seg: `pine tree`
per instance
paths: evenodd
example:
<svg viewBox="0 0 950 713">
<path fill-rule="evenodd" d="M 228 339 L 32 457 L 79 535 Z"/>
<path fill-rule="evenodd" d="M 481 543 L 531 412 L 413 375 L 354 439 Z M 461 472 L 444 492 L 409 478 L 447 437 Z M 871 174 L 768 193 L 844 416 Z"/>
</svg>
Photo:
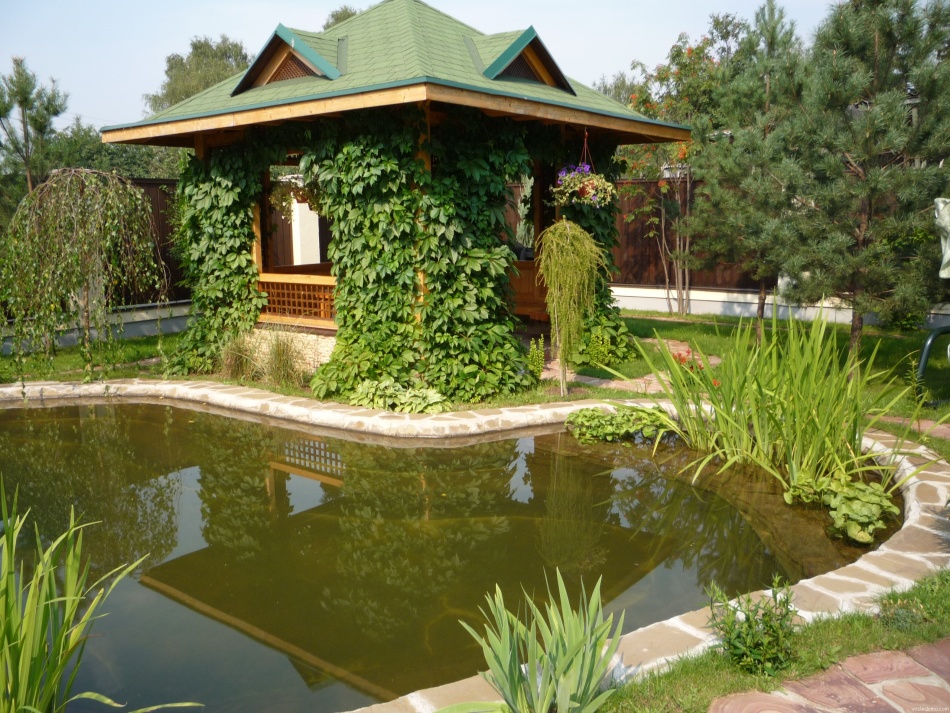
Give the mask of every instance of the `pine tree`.
<svg viewBox="0 0 950 713">
<path fill-rule="evenodd" d="M 947 171 L 941 164 L 950 151 L 950 5 L 946 0 L 932 0 L 926 4 L 909 0 L 853 0 L 834 7 L 817 32 L 798 99 L 802 108 L 786 134 L 792 160 L 787 165 L 788 190 L 796 197 L 797 211 L 794 223 L 799 243 L 787 266 L 795 282 L 791 293 L 798 301 L 816 301 L 824 297 L 836 297 L 853 309 L 850 344 L 853 351 L 859 348 L 865 314 L 873 310 L 886 314 L 899 302 L 922 297 L 923 281 L 913 281 L 914 263 L 902 249 L 910 235 L 933 230 L 932 203 L 947 187 Z"/>
<path fill-rule="evenodd" d="M 36 74 L 29 70 L 24 59 L 20 57 L 13 57 L 13 71 L 8 75 L 0 76 L 0 157 L 7 158 L 24 171 L 28 191 L 32 191 L 45 177 L 47 168 L 46 147 L 54 132 L 53 120 L 67 109 L 67 95 L 58 89 L 54 79 L 48 88 L 39 84 Z"/>
<path fill-rule="evenodd" d="M 730 60 L 720 66 L 721 88 L 715 98 L 722 130 L 716 131 L 709 122 L 697 123 L 693 130 L 698 144 L 693 163 L 695 175 L 701 183 L 693 213 L 692 232 L 701 241 L 697 248 L 711 261 L 723 261 L 736 264 L 759 283 L 757 315 L 760 337 L 769 285 L 780 275 L 785 249 L 791 238 L 787 220 L 791 205 L 782 170 L 786 157 L 783 134 L 775 129 L 788 121 L 793 111 L 794 85 L 803 50 L 794 28 L 773 0 L 769 0 L 756 13 L 754 25 Z"/>
</svg>

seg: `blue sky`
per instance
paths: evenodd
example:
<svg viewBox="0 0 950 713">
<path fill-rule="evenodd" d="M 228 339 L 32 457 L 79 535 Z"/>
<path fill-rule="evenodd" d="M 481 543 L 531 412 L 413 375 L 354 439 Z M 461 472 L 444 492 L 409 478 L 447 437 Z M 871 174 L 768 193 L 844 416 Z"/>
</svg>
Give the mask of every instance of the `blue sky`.
<svg viewBox="0 0 950 713">
<path fill-rule="evenodd" d="M 13 56 L 24 56 L 30 68 L 46 83 L 53 77 L 69 95 L 69 108 L 59 125 L 70 123 L 75 115 L 98 127 L 135 121 L 145 116 L 143 94 L 157 92 L 164 77 L 165 56 L 175 52 L 186 54 L 192 37 L 226 35 L 242 41 L 252 54 L 258 51 L 278 24 L 319 31 L 328 13 L 345 0 L 167 0 L 157 3 L 110 0 L 52 0 L 29 2 L 4 0 L 0 14 L 0 73 L 9 73 Z M 639 0 L 429 0 L 429 4 L 488 34 L 534 26 L 565 74 L 586 84 L 628 68 L 634 58 L 652 66 L 662 61 L 682 31 L 697 39 L 706 30 L 710 13 L 734 13 L 751 21 L 761 0 L 733 0 L 712 3 L 695 0 L 666 0 L 658 3 Z M 829 8 L 829 0 L 798 0 L 786 3 L 786 11 L 804 39 L 809 39 Z M 346 0 L 348 4 L 362 9 L 373 3 L 363 0 Z"/>
</svg>

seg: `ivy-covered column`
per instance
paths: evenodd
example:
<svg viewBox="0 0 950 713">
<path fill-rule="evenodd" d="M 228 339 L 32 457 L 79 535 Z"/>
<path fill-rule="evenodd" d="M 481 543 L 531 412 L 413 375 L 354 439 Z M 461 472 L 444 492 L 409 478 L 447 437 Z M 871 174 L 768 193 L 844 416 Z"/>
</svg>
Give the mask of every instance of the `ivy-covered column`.
<svg viewBox="0 0 950 713">
<path fill-rule="evenodd" d="M 473 111 L 452 108 L 433 131 L 430 172 L 419 154 L 419 137 L 426 132 L 425 115 L 413 107 L 401 111 L 373 110 L 351 114 L 342 119 L 336 135 L 315 140 L 300 162 L 307 181 L 318 186 L 322 211 L 332 220 L 333 239 L 329 253 L 336 279 L 337 345 L 329 363 L 320 368 L 312 384 L 317 396 L 349 395 L 362 381 L 389 378 L 404 386 L 428 386 L 453 399 L 476 400 L 523 389 L 532 383 L 508 307 L 508 275 L 514 255 L 504 242 L 504 211 L 509 181 L 527 170 L 528 158 L 521 129 L 509 121 L 489 119 Z"/>
<path fill-rule="evenodd" d="M 245 144 L 217 149 L 204 160 L 193 157 L 185 168 L 178 183 L 178 201 L 181 225 L 177 236 L 185 275 L 192 292 L 192 308 L 188 331 L 184 335 L 176 362 L 177 371 L 186 372 L 213 370 L 221 346 L 228 336 L 250 330 L 256 322 L 266 299 L 257 288 L 258 272 L 252 256 L 255 241 L 254 224 L 254 208 L 262 190 L 261 173 L 268 165 L 268 144 L 263 141 L 250 141 Z"/>
</svg>

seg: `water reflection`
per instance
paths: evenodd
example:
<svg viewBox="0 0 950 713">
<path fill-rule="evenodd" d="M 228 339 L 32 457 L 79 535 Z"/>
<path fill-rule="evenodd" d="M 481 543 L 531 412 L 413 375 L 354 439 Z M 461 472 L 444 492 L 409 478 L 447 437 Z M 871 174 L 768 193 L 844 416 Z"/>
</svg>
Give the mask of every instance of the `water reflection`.
<svg viewBox="0 0 950 713">
<path fill-rule="evenodd" d="M 667 479 L 680 463 L 657 463 L 637 449 L 584 448 L 564 434 L 495 442 L 460 449 L 386 448 L 326 438 L 167 407 L 127 405 L 0 411 L 0 468 L 11 494 L 15 487 L 46 537 L 64 527 L 71 503 L 87 519 L 104 523 L 87 533 L 87 551 L 96 572 L 151 553 L 145 568 L 121 595 L 104 637 L 90 642 L 91 668 L 80 675 L 98 683 L 106 672 L 119 690 L 102 689 L 139 706 L 157 699 L 135 697 L 144 691 L 163 700 L 202 700 L 213 710 L 251 710 L 249 691 L 280 690 L 282 710 L 342 710 L 473 674 L 482 664 L 480 652 L 458 624 L 460 618 L 477 625 L 484 596 L 497 582 L 514 602 L 523 588 L 539 596 L 552 569 L 559 566 L 573 588 L 604 574 L 603 591 L 612 608 L 628 607 L 628 627 L 638 626 L 703 603 L 703 587 L 713 578 L 733 593 L 766 585 L 774 572 L 788 572 L 763 545 L 749 517 L 708 491 Z M 198 627 L 214 621 L 253 640 L 243 663 L 226 672 L 214 659 L 233 660 L 233 636 L 220 634 L 220 647 L 164 643 Z M 158 596 L 174 605 L 152 623 L 131 602 Z M 259 663 L 275 651 L 286 657 L 289 667 L 279 675 Z M 186 683 L 167 671 L 172 656 L 178 670 L 215 671 L 215 676 L 189 676 Z M 120 646 L 107 639 L 128 631 L 140 639 Z M 166 671 L 162 685 L 150 682 L 148 671 Z"/>
</svg>

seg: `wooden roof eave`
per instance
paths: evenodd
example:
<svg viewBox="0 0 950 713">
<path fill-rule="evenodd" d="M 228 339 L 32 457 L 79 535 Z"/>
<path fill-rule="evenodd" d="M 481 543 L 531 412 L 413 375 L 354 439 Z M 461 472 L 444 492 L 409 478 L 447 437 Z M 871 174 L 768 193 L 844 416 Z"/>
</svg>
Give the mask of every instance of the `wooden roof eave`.
<svg viewBox="0 0 950 713">
<path fill-rule="evenodd" d="M 620 143 L 644 143 L 686 141 L 690 138 L 689 128 L 607 114 L 529 99 L 489 93 L 430 82 L 423 82 L 406 86 L 393 87 L 346 95 L 308 100 L 232 112 L 153 123 L 102 129 L 103 143 L 142 144 L 176 146 L 192 146 L 199 136 L 233 131 L 252 126 L 272 124 L 293 120 L 314 119 L 351 110 L 433 101 L 476 108 L 497 114 L 518 118 L 585 127 L 593 131 L 608 133 L 620 139 Z"/>
</svg>

